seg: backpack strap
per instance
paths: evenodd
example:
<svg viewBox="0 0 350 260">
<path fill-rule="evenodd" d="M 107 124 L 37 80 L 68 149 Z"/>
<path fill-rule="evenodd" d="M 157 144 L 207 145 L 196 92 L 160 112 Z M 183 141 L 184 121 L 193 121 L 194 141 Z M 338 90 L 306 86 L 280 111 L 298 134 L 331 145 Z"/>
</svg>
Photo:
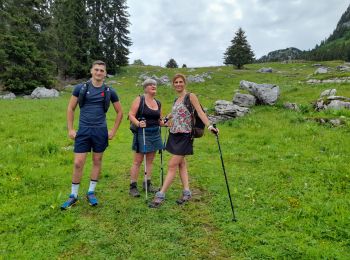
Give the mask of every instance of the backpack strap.
<svg viewBox="0 0 350 260">
<path fill-rule="evenodd" d="M 158 107 L 158 108 L 161 112 L 161 102 L 159 100 L 155 99 L 157 103 Z"/>
<path fill-rule="evenodd" d="M 192 93 L 186 93 L 185 97 L 184 98 L 184 103 L 186 107 L 191 114 L 192 115 L 194 111 L 192 104 L 190 100 L 190 94 Z"/>
<path fill-rule="evenodd" d="M 88 91 L 88 86 L 90 81 L 86 81 L 88 82 L 83 83 L 83 85 L 80 90 L 79 92 L 78 101 L 79 107 L 82 108 L 84 106 L 85 102 L 86 95 Z"/>
<path fill-rule="evenodd" d="M 144 95 L 139 95 L 140 97 L 140 101 L 138 109 L 136 116 L 136 117 L 139 121 L 139 118 L 141 118 L 143 114 L 144 109 L 145 99 Z"/>
<path fill-rule="evenodd" d="M 104 90 L 104 110 L 106 114 L 108 110 L 110 105 L 111 97 L 111 91 L 109 86 L 105 85 Z"/>
<path fill-rule="evenodd" d="M 184 98 L 184 103 L 189 112 L 190 112 L 191 116 L 191 129 L 192 127 L 191 135 L 191 139 L 195 138 L 194 137 L 194 130 L 195 122 L 194 109 L 190 100 L 190 94 L 192 93 L 186 93 L 185 97 Z"/>
</svg>

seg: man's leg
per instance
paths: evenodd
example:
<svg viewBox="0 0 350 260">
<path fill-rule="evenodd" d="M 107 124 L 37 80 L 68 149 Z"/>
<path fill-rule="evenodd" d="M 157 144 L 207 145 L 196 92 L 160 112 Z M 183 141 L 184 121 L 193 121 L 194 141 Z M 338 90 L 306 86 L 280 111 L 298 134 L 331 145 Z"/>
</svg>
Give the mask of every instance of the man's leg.
<svg viewBox="0 0 350 260">
<path fill-rule="evenodd" d="M 101 170 L 102 166 L 102 161 L 103 153 L 97 153 L 93 152 L 92 155 L 92 159 L 93 163 L 90 177 L 91 181 L 90 182 L 89 192 L 94 192 L 96 184 L 97 184 Z"/>
<path fill-rule="evenodd" d="M 95 195 L 95 188 L 97 184 L 101 170 L 102 164 L 103 151 L 102 153 L 98 153 L 94 152 L 92 154 L 92 161 L 93 163 L 90 178 L 91 179 L 90 182 L 89 189 L 87 193 L 87 198 L 91 206 L 96 206 L 98 203 L 98 201 Z"/>
<path fill-rule="evenodd" d="M 87 153 L 75 153 L 74 156 L 74 164 L 72 180 L 71 194 L 66 202 L 63 203 L 61 207 L 62 210 L 65 210 L 69 208 L 78 202 L 78 192 L 81 179 L 83 173 L 83 169 L 85 164 Z"/>
</svg>

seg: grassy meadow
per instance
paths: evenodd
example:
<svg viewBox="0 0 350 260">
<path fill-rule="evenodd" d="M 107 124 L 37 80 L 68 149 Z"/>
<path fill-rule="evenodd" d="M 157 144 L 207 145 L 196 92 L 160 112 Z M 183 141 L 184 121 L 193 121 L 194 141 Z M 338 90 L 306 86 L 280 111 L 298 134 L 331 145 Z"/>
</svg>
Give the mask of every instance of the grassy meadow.
<svg viewBox="0 0 350 260">
<path fill-rule="evenodd" d="M 338 73 L 335 68 L 341 61 L 323 63 L 334 69 L 330 74 L 313 76 L 315 69 L 312 62 L 284 64 L 276 63 L 247 65 L 245 70 L 238 71 L 228 67 L 197 68 L 193 73 L 186 69 L 166 69 L 158 67 L 126 67 L 113 79 L 119 83 L 111 85 L 117 89 L 124 111 L 123 123 L 104 155 L 102 175 L 96 189 L 100 204 L 94 208 L 90 208 L 84 196 L 88 188 L 91 163 L 90 157 L 85 167 L 85 173 L 79 190 L 80 202 L 70 210 L 62 212 L 59 207 L 67 198 L 70 192 L 73 163 L 73 142 L 67 137 L 65 112 L 71 93 L 65 90 L 59 98 L 50 100 L 29 100 L 21 98 L 14 100 L 0 100 L 1 119 L 0 124 L 0 184 L 1 194 L 0 259 L 240 259 L 350 259 L 350 111 L 315 112 L 310 104 L 326 89 L 337 88 L 337 95 L 350 96 L 350 83 L 309 85 L 305 82 L 310 78 L 349 77 L 350 73 Z M 183 206 L 176 205 L 175 200 L 181 195 L 181 186 L 178 176 L 168 192 L 166 202 L 160 209 L 148 209 L 143 194 L 137 199 L 129 197 L 129 171 L 133 155 L 131 148 L 132 137 L 126 117 L 131 102 L 143 89 L 135 85 L 140 74 L 147 72 L 151 75 L 173 75 L 177 72 L 193 75 L 211 71 L 212 78 L 203 83 L 188 84 L 188 89 L 197 94 L 202 104 L 211 113 L 217 99 L 231 100 L 241 80 L 278 84 L 281 90 L 280 101 L 274 106 L 255 106 L 248 116 L 219 124 L 221 146 L 238 222 L 231 222 L 231 212 L 215 136 L 208 133 L 202 138 L 195 140 L 195 155 L 188 157 L 190 182 L 194 195 L 190 203 Z M 164 113 L 169 113 L 175 94 L 171 87 L 158 86 L 158 98 L 162 101 Z M 342 118 L 344 124 L 339 127 L 319 124 L 311 119 L 320 117 L 331 118 Z M 160 184 L 160 156 L 156 155 L 152 182 Z M 301 112 L 290 111 L 283 108 L 283 103 L 288 101 L 300 104 Z M 263 66 L 274 68 L 274 73 L 262 74 L 255 71 Z M 111 108 L 108 114 L 109 126 L 114 122 L 114 112 Z M 142 167 L 139 179 L 139 187 L 143 177 Z M 170 154 L 165 153 L 165 167 Z M 77 111 L 75 121 L 77 126 L 79 112 Z"/>
</svg>

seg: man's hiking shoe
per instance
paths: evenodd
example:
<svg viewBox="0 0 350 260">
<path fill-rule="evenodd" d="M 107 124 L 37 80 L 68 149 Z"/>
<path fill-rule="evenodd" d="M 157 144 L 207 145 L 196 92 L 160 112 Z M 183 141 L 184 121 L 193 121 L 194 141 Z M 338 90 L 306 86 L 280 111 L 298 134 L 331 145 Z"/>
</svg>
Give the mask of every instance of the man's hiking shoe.
<svg viewBox="0 0 350 260">
<path fill-rule="evenodd" d="M 88 192 L 86 196 L 87 199 L 89 203 L 89 205 L 94 206 L 98 205 L 98 201 L 96 197 L 94 192 L 90 191 L 92 192 Z"/>
<path fill-rule="evenodd" d="M 133 197 L 140 197 L 140 194 L 137 188 L 137 183 L 135 182 L 133 183 L 131 183 L 130 186 L 129 194 Z"/>
<path fill-rule="evenodd" d="M 181 205 L 189 201 L 192 197 L 192 195 L 190 191 L 183 191 L 183 194 L 181 198 L 176 201 L 177 204 L 180 205 Z"/>
<path fill-rule="evenodd" d="M 155 196 L 155 197 L 151 203 L 149 203 L 149 207 L 152 208 L 158 208 L 164 203 L 165 199 L 165 195 L 160 193 L 161 192 L 157 192 Z"/>
<path fill-rule="evenodd" d="M 78 196 L 76 199 L 75 196 L 72 194 L 71 194 L 66 202 L 63 203 L 61 207 L 61 210 L 66 210 L 73 206 L 74 205 L 78 202 Z"/>
<path fill-rule="evenodd" d="M 147 180 L 147 191 L 151 193 L 155 193 L 159 191 L 160 190 L 159 188 L 152 185 L 151 180 Z M 143 182 L 143 189 L 145 192 L 145 182 Z"/>
</svg>

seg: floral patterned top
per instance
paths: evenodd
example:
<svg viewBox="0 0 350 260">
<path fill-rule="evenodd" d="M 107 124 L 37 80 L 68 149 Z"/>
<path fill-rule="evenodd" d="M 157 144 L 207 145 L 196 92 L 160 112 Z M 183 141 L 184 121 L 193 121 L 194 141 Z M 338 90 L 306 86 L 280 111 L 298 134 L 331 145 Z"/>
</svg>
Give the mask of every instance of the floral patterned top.
<svg viewBox="0 0 350 260">
<path fill-rule="evenodd" d="M 191 115 L 190 113 L 183 102 L 183 101 L 179 102 L 175 102 L 175 103 L 172 108 L 172 117 L 173 123 L 170 129 L 171 134 L 172 133 L 191 133 L 191 128 L 192 130 L 191 123 Z"/>
</svg>

